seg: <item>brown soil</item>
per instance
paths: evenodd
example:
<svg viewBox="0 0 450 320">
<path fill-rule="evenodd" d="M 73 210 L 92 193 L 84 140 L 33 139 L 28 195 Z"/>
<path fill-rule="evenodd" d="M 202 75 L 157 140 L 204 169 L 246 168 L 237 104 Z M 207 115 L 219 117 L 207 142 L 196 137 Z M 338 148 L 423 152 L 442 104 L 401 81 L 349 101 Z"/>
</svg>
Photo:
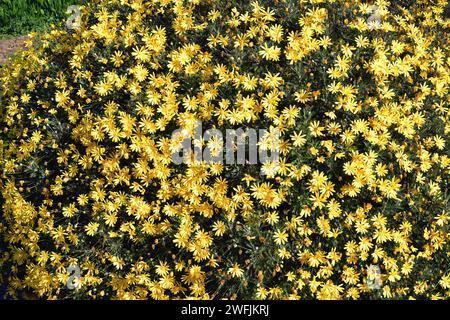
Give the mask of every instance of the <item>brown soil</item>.
<svg viewBox="0 0 450 320">
<path fill-rule="evenodd" d="M 18 50 L 24 48 L 24 42 L 26 41 L 27 37 L 28 36 L 23 36 L 17 38 L 5 40 L 0 40 L 0 65 L 5 63 L 10 55 L 11 55 Z"/>
</svg>

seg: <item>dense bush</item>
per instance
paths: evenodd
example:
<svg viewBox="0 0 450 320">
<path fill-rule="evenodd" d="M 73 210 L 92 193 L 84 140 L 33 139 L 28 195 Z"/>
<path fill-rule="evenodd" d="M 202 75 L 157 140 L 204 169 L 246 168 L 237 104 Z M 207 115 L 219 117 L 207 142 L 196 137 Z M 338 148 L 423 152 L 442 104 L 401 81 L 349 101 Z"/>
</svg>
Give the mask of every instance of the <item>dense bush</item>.
<svg viewBox="0 0 450 320">
<path fill-rule="evenodd" d="M 82 27 L 73 33 L 59 28 L 33 39 L 33 46 L 2 70 L 2 185 L 3 208 L 0 230 L 3 241 L 0 264 L 10 297 L 29 291 L 45 298 L 246 298 L 275 299 L 448 298 L 450 293 L 449 234 L 450 119 L 448 22 L 442 14 L 447 1 L 416 1 L 405 6 L 378 0 L 376 9 L 360 1 L 330 0 L 217 1 L 213 0 L 105 0 L 84 9 Z M 279 164 L 266 163 L 261 176 L 261 165 L 173 164 L 171 156 L 180 143 L 170 137 L 174 129 L 183 128 L 190 133 L 199 119 L 205 128 L 266 128 L 281 131 Z M 80 287 L 71 291 L 67 286 L 71 264 L 81 268 Z M 380 289 L 367 285 L 377 267 L 381 273 Z"/>
</svg>

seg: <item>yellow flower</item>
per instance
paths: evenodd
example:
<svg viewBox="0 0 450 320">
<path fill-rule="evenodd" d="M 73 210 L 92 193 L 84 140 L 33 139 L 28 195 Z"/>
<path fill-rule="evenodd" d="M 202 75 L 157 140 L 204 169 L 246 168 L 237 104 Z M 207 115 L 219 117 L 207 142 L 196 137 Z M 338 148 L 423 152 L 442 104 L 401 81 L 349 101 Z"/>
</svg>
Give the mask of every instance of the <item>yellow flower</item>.
<svg viewBox="0 0 450 320">
<path fill-rule="evenodd" d="M 92 236 L 94 236 L 96 233 L 99 227 L 99 223 L 95 223 L 91 222 L 89 224 L 85 226 L 85 230 L 87 235 Z"/>
<path fill-rule="evenodd" d="M 265 59 L 271 61 L 278 61 L 280 57 L 281 51 L 281 50 L 279 47 L 275 46 L 269 46 L 265 43 L 261 48 L 261 49 L 259 52 L 260 55 Z"/>
<path fill-rule="evenodd" d="M 234 277 L 239 278 L 243 276 L 244 274 L 244 272 L 236 262 L 233 266 L 228 269 L 228 274 L 230 274 L 234 279 Z"/>
<path fill-rule="evenodd" d="M 277 230 L 274 235 L 274 239 L 275 243 L 279 245 L 283 245 L 283 244 L 287 243 L 288 239 L 288 234 L 284 231 L 283 231 Z"/>
</svg>

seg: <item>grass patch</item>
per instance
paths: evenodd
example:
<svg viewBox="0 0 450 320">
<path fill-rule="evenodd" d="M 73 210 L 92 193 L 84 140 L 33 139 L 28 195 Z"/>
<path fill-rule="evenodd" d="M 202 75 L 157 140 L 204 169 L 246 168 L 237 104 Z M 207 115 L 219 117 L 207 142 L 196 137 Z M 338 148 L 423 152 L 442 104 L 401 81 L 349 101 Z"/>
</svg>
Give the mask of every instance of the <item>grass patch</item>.
<svg viewBox="0 0 450 320">
<path fill-rule="evenodd" d="M 6 39 L 26 34 L 35 31 L 44 31 L 50 24 L 55 23 L 67 17 L 66 11 L 70 5 L 79 4 L 85 1 L 79 0 L 0 0 L 0 39 Z"/>
</svg>

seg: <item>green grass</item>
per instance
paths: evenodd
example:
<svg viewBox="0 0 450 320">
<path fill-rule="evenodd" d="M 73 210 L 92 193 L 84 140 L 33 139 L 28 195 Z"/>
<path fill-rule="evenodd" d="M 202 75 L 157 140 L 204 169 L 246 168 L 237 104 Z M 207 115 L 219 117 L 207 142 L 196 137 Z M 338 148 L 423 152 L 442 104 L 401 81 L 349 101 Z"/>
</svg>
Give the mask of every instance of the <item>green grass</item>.
<svg viewBox="0 0 450 320">
<path fill-rule="evenodd" d="M 0 39 L 6 39 L 26 34 L 33 31 L 44 31 L 51 23 L 55 23 L 67 17 L 66 11 L 69 6 L 75 4 L 81 4 L 84 0 L 0 0 Z"/>
</svg>

